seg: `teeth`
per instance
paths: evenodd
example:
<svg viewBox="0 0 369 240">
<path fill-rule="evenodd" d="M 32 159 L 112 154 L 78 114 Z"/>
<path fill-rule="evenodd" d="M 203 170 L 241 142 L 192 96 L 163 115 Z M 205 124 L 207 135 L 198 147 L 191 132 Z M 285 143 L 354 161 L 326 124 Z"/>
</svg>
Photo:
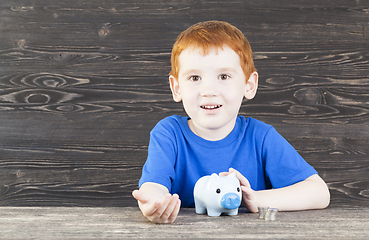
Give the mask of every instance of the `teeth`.
<svg viewBox="0 0 369 240">
<path fill-rule="evenodd" d="M 215 109 L 221 107 L 221 105 L 214 105 L 212 106 L 201 106 L 202 108 L 207 109 Z"/>
</svg>

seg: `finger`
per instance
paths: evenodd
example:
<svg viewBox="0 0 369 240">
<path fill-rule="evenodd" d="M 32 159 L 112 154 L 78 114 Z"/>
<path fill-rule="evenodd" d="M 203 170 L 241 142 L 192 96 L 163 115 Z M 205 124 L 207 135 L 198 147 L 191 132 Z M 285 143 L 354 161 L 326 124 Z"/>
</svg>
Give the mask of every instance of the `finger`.
<svg viewBox="0 0 369 240">
<path fill-rule="evenodd" d="M 239 178 L 241 185 L 246 187 L 250 189 L 251 189 L 251 186 L 249 182 L 244 176 L 240 174 L 240 178 Z"/>
<path fill-rule="evenodd" d="M 161 217 L 162 221 L 167 222 L 169 222 L 169 218 L 170 218 L 173 212 L 176 207 L 179 200 L 179 196 L 176 194 L 174 194 L 171 198 L 169 203 L 168 203 L 167 207 L 160 217 Z"/>
<path fill-rule="evenodd" d="M 244 206 L 248 208 L 250 211 L 250 208 L 254 208 L 255 202 L 255 196 L 254 191 L 250 188 L 246 188 L 248 187 L 241 186 L 242 194 L 242 201 L 245 205 Z M 254 211 L 255 211 L 255 209 L 251 210 Z"/>
<path fill-rule="evenodd" d="M 240 182 L 241 186 L 245 186 L 251 188 L 251 186 L 248 180 L 238 171 L 232 168 L 230 168 L 229 171 L 231 173 L 236 173 L 236 175 Z"/>
<path fill-rule="evenodd" d="M 254 191 L 250 188 L 245 186 L 241 186 L 241 189 L 246 198 L 248 199 L 252 198 L 253 194 Z"/>
<path fill-rule="evenodd" d="M 150 216 L 154 216 L 158 208 L 160 207 L 161 203 L 159 202 L 155 202 L 152 204 L 145 204 L 144 209 L 144 216 L 148 217 L 149 218 Z"/>
<path fill-rule="evenodd" d="M 168 219 L 168 222 L 173 223 L 178 215 L 179 211 L 180 211 L 181 201 L 182 200 L 178 199 L 177 204 L 175 206 L 174 211 L 173 209 L 172 213 Z"/>
<path fill-rule="evenodd" d="M 219 176 L 226 176 L 230 174 L 229 172 L 221 172 L 220 171 Z"/>
<path fill-rule="evenodd" d="M 151 214 L 151 218 L 156 222 L 163 222 L 159 220 L 166 209 L 168 205 L 169 204 L 172 197 L 169 193 L 165 195 L 162 201 L 155 211 Z"/>
<path fill-rule="evenodd" d="M 150 195 L 146 194 L 146 193 L 139 190 L 134 190 L 132 193 L 133 197 L 137 200 L 138 200 L 140 209 L 141 209 L 143 215 L 146 217 L 153 215 L 156 211 L 159 206 L 160 206 L 160 202 L 156 202 L 152 200 L 150 200 Z"/>
<path fill-rule="evenodd" d="M 250 188 L 243 186 L 241 186 L 241 189 L 243 193 L 242 201 L 242 205 L 246 207 L 250 212 L 258 212 L 258 207 L 257 209 L 258 204 L 254 201 L 256 201 L 255 197 L 256 198 L 254 191 Z"/>
<path fill-rule="evenodd" d="M 143 192 L 139 190 L 135 190 L 132 192 L 132 196 L 137 200 L 144 204 L 148 202 L 149 201 L 149 197 Z"/>
</svg>

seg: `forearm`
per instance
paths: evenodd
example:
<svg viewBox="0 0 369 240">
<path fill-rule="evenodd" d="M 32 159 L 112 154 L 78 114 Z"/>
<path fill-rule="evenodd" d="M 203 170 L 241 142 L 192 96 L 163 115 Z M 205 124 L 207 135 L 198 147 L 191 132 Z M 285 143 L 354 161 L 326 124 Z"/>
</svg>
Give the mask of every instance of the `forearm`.
<svg viewBox="0 0 369 240">
<path fill-rule="evenodd" d="M 277 208 L 281 211 L 308 210 L 306 209 L 321 209 L 327 207 L 330 201 L 330 194 L 327 186 L 323 180 L 317 175 L 314 175 L 303 181 L 290 186 L 278 189 L 259 191 L 256 192 L 257 198 L 259 201 L 259 206 L 265 206 L 270 207 Z"/>
</svg>

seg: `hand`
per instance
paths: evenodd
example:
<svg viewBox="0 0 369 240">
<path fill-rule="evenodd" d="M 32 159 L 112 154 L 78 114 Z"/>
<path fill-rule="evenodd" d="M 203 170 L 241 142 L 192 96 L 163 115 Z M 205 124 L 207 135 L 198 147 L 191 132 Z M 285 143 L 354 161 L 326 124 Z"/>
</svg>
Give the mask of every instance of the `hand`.
<svg viewBox="0 0 369 240">
<path fill-rule="evenodd" d="M 135 190 L 131 193 L 135 199 L 138 200 L 139 206 L 144 216 L 151 221 L 157 223 L 173 223 L 177 216 L 180 208 L 181 202 L 177 194 L 172 195 L 168 193 L 164 195 L 163 199 L 159 199 L 155 196 L 149 193 L 145 192 L 141 190 Z"/>
<path fill-rule="evenodd" d="M 242 205 L 248 209 L 249 211 L 254 213 L 258 212 L 258 209 L 260 200 L 258 196 L 256 191 L 252 190 L 249 182 L 241 173 L 236 170 L 230 167 L 229 172 L 225 172 L 218 174 L 221 176 L 225 176 L 231 173 L 236 173 L 237 178 L 239 179 L 242 192 L 242 200 L 241 205 Z"/>
</svg>

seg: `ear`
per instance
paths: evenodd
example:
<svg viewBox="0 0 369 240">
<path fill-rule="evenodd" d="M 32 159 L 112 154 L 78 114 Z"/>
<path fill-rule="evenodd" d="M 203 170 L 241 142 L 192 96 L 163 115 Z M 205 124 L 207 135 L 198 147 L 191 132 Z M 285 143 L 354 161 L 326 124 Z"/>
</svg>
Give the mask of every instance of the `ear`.
<svg viewBox="0 0 369 240">
<path fill-rule="evenodd" d="M 219 178 L 219 177 L 216 173 L 212 173 L 210 176 L 209 180 L 210 179 L 209 183 L 210 182 L 213 182 L 215 180 Z"/>
<path fill-rule="evenodd" d="M 207 184 L 207 189 L 211 189 L 210 188 L 219 177 L 216 173 L 212 173 L 209 178 Z"/>
<path fill-rule="evenodd" d="M 237 176 L 235 172 L 233 172 L 228 175 L 227 176 L 227 177 L 237 179 L 238 180 Z"/>
<path fill-rule="evenodd" d="M 170 75 L 169 77 L 170 87 L 174 101 L 179 102 L 182 100 L 181 93 L 180 95 L 179 83 L 178 81 L 174 76 Z"/>
<path fill-rule="evenodd" d="M 255 70 L 250 76 L 246 84 L 245 95 L 244 95 L 246 99 L 250 100 L 254 98 L 256 94 L 258 86 L 258 74 Z"/>
</svg>

